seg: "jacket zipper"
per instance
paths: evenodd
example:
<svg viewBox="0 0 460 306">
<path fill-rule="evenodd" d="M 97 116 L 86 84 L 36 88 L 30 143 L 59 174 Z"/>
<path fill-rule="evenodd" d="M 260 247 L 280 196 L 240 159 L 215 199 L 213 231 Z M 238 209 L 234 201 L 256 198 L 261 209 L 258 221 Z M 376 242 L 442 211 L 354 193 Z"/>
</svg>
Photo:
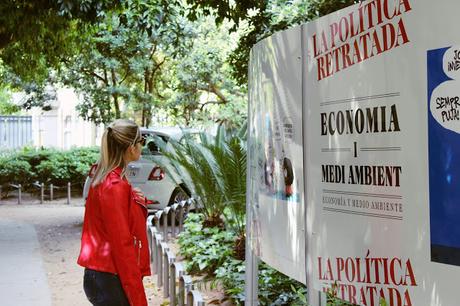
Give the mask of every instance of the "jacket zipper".
<svg viewBox="0 0 460 306">
<path fill-rule="evenodd" d="M 142 246 L 141 239 L 137 240 L 136 236 L 133 236 L 134 240 L 134 245 L 135 249 L 137 246 L 137 263 L 139 267 L 140 264 L 140 253 Z"/>
<path fill-rule="evenodd" d="M 139 267 L 140 264 L 140 253 L 142 246 L 142 244 L 140 240 L 139 240 L 138 255 L 137 261 L 139 262 L 137 262 Z"/>
</svg>

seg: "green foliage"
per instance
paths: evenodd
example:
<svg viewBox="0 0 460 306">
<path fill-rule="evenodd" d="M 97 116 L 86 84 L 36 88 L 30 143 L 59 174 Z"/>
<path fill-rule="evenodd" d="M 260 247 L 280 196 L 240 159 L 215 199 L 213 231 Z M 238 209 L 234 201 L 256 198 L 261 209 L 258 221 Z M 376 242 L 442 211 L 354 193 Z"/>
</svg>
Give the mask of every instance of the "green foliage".
<svg viewBox="0 0 460 306">
<path fill-rule="evenodd" d="M 39 148 L 41 149 L 30 147 L 25 147 L 20 150 L 13 151 L 9 154 L 14 154 L 20 159 L 26 162 L 34 169 L 42 162 L 47 161 L 55 154 L 59 154 L 59 151 L 55 149 L 49 149 Z"/>
<path fill-rule="evenodd" d="M 67 67 L 61 75 L 64 83 L 76 89 L 82 95 L 83 101 L 77 106 L 81 116 L 86 120 L 92 121 L 97 124 L 108 123 L 114 119 L 121 117 L 120 104 L 130 100 L 130 89 L 126 78 L 135 72 L 130 68 L 134 63 L 138 36 L 134 32 L 120 24 L 119 20 L 115 17 L 107 16 L 105 22 L 98 27 L 93 35 L 89 35 L 83 38 L 81 44 L 82 51 L 68 62 Z"/>
<path fill-rule="evenodd" d="M 77 90 L 83 100 L 78 107 L 81 118 L 98 123 L 107 123 L 116 118 L 125 117 L 133 118 L 143 126 L 152 126 L 152 117 L 175 124 L 208 126 L 217 123 L 233 127 L 239 127 L 246 117 L 246 86 L 238 86 L 232 78 L 230 66 L 225 60 L 236 45 L 237 34 L 227 34 L 232 25 L 225 21 L 218 29 L 213 22 L 214 16 L 201 17 L 193 23 L 185 17 L 188 8 L 182 0 L 161 0 L 157 1 L 131 0 L 110 2 L 89 0 L 81 1 L 68 0 L 26 1 L 16 6 L 13 0 L 0 4 L 0 12 L 4 12 L 6 26 L 0 29 L 0 51 L 6 70 L 0 81 L 26 92 L 27 96 L 23 106 L 28 109 L 37 105 L 48 111 L 55 94 L 48 89 L 60 82 Z"/>
<path fill-rule="evenodd" d="M 167 160 L 160 159 L 156 161 L 165 168 L 167 172 L 172 173 L 171 177 L 180 177 L 191 190 L 194 197 L 206 220 L 210 220 L 224 218 L 226 225 L 235 233 L 240 236 L 244 236 L 246 183 L 246 152 L 245 141 L 238 136 L 227 133 L 221 126 L 216 137 L 211 137 L 205 134 L 201 134 L 200 144 L 191 138 L 185 137 L 180 143 L 170 139 L 167 145 L 160 137 L 155 140 L 160 146 Z"/>
<path fill-rule="evenodd" d="M 245 290 L 244 286 L 245 282 L 245 266 L 244 261 L 239 260 L 232 258 L 228 258 L 215 272 L 216 281 L 220 282 L 225 290 L 225 294 L 229 296 L 237 305 L 244 305 L 245 294 Z"/>
<path fill-rule="evenodd" d="M 217 165 L 212 153 L 207 147 L 188 138 L 181 142 L 177 142 L 170 138 L 168 146 L 162 139 L 158 138 L 156 140 L 163 152 L 167 160 L 160 159 L 156 160 L 167 172 L 172 173 L 171 177 L 180 177 L 191 190 L 194 197 L 198 204 L 198 206 L 205 216 L 205 219 L 210 220 L 214 218 L 220 218 L 224 209 L 224 196 L 223 191 L 219 185 L 219 181 Z M 202 135 L 202 139 L 206 138 L 206 135 Z"/>
<path fill-rule="evenodd" d="M 0 115 L 11 115 L 19 113 L 21 109 L 19 106 L 11 102 L 11 94 L 7 88 L 5 87 L 1 87 L 0 85 Z"/>
<path fill-rule="evenodd" d="M 190 213 L 187 217 L 184 227 L 184 231 L 179 236 L 180 253 L 187 261 L 186 268 L 187 272 L 197 274 L 213 274 L 216 269 L 223 264 L 227 257 L 231 256 L 232 252 L 232 247 L 235 235 L 230 232 L 215 227 L 209 228 L 203 228 L 202 223 L 203 219 L 203 215 Z"/>
<path fill-rule="evenodd" d="M 245 232 L 246 191 L 246 175 L 247 155 L 246 142 L 238 136 L 226 133 L 223 127 L 219 127 L 218 133 L 213 142 L 204 144 L 210 149 L 215 159 L 218 170 L 217 174 L 221 191 L 224 195 L 225 203 L 225 208 L 223 212 L 227 227 L 228 227 L 239 236 L 243 236 Z"/>
<path fill-rule="evenodd" d="M 42 83 L 48 76 L 50 67 L 59 68 L 61 60 L 71 55 L 75 50 L 74 40 L 89 26 L 98 22 L 100 18 L 105 12 L 115 9 L 120 1 L 96 0 L 27 0 L 23 1 L 5 0 L 0 2 L 0 56 L 11 71 L 25 81 L 30 82 Z"/>
<path fill-rule="evenodd" d="M 51 109 L 52 102 L 56 100 L 57 96 L 56 90 L 53 87 L 54 82 L 56 81 L 55 77 L 49 76 L 45 79 L 39 82 L 33 81 L 24 81 L 16 75 L 13 74 L 7 69 L 3 75 L 3 80 L 10 85 L 11 88 L 22 91 L 24 95 L 19 103 L 21 109 L 29 110 L 34 107 L 40 107 L 42 110 L 47 111 Z"/>
<path fill-rule="evenodd" d="M 55 152 L 54 154 L 50 154 L 46 160 L 42 160 L 34 169 L 36 179 L 40 182 L 51 183 L 58 186 L 65 186 L 69 182 L 82 186 L 88 173 L 88 171 L 91 165 L 96 162 L 98 155 L 97 149 L 71 149 L 70 151 L 60 152 Z"/>
<path fill-rule="evenodd" d="M 99 155 L 98 148 L 76 148 L 66 151 L 61 151 L 53 149 L 43 149 L 25 148 L 21 150 L 3 152 L 0 156 L 0 183 L 7 191 L 9 183 L 19 184 L 30 189 L 32 183 L 38 181 L 47 184 L 51 183 L 57 186 L 65 186 L 68 182 L 81 188 L 88 173 L 90 166 L 95 163 Z"/>
<path fill-rule="evenodd" d="M 259 41 L 269 36 L 274 33 L 330 13 L 358 2 L 357 0 L 311 0 L 307 1 L 299 0 L 286 1 L 282 0 L 256 1 L 257 0 L 242 1 L 236 0 L 231 6 L 228 1 L 204 0 L 200 1 L 190 0 L 186 0 L 191 6 L 190 17 L 195 20 L 202 10 L 206 14 L 216 14 L 216 23 L 222 23 L 224 19 L 233 21 L 235 25 L 234 30 L 238 29 L 238 26 L 247 28 L 240 38 L 237 46 L 227 60 L 232 65 L 232 76 L 240 85 L 247 84 L 247 75 L 250 49 Z"/>
<path fill-rule="evenodd" d="M 292 279 L 263 263 L 259 264 L 259 300 L 262 305 L 304 305 L 306 290 L 304 285 Z"/>
<path fill-rule="evenodd" d="M 306 287 L 302 284 L 284 275 L 265 264 L 261 263 L 259 266 L 259 281 L 258 285 L 259 293 L 258 297 L 260 305 L 307 305 L 306 296 Z M 237 305 L 244 305 L 245 266 L 243 261 L 236 260 L 230 258 L 220 267 L 216 270 L 216 279 L 221 282 L 225 289 L 225 293 L 233 299 Z"/>
<path fill-rule="evenodd" d="M 122 116 L 122 105 L 128 105 L 132 110 L 141 112 L 141 125 L 149 127 L 153 107 L 162 96 L 165 85 L 163 70 L 168 58 L 174 57 L 176 53 L 183 49 L 190 29 L 184 26 L 180 14 L 181 9 L 176 1 L 160 1 L 129 0 L 122 2 L 122 10 L 106 15 L 103 21 L 82 39 L 79 53 L 66 64 L 67 69 L 63 73 L 63 82 L 75 88 L 83 95 L 84 101 L 79 106 L 79 111 L 82 117 L 96 123 L 107 123 Z"/>
<path fill-rule="evenodd" d="M 189 14 L 189 18 L 193 20 L 197 19 L 201 12 L 208 14 L 212 13 L 216 14 L 216 23 L 219 24 L 223 22 L 225 18 L 232 21 L 235 23 L 235 27 L 238 26 L 241 21 L 249 18 L 249 11 L 253 10 L 264 10 L 266 6 L 266 1 L 250 0 L 236 0 L 231 3 L 227 1 L 205 0 L 197 1 L 191 0 L 187 0 L 187 2 L 191 7 Z"/>
<path fill-rule="evenodd" d="M 230 66 L 225 61 L 232 49 L 236 46 L 237 34 L 229 34 L 230 22 L 224 22 L 220 27 L 216 27 L 212 16 L 200 18 L 193 23 L 194 34 L 193 45 L 185 52 L 181 52 L 177 59 L 173 61 L 172 82 L 173 93 L 168 101 L 168 106 L 172 108 L 171 113 L 179 124 L 188 126 L 197 122 L 201 124 L 224 124 L 232 127 L 239 127 L 247 116 L 246 111 L 246 86 L 240 86 L 232 79 Z"/>
<path fill-rule="evenodd" d="M 13 189 L 8 184 L 16 184 L 20 183 L 24 184 L 24 180 L 30 176 L 31 166 L 26 162 L 16 157 L 5 156 L 0 158 L 0 185 L 2 188 L 2 193 L 6 194 Z"/>
<path fill-rule="evenodd" d="M 188 273 L 197 274 L 205 274 L 207 280 L 213 279 L 212 284 L 220 283 L 223 287 L 227 295 L 238 305 L 244 305 L 244 300 L 245 266 L 244 261 L 238 260 L 233 257 L 232 246 L 233 240 L 237 237 L 230 232 L 217 228 L 203 228 L 202 223 L 205 217 L 200 214 L 190 214 L 187 218 L 184 225 L 185 230 L 180 234 L 179 238 L 180 254 L 184 257 L 187 262 L 186 268 Z M 259 267 L 259 299 L 261 305 L 306 305 L 306 290 L 305 286 L 262 263 Z"/>
<path fill-rule="evenodd" d="M 47 89 L 59 81 L 76 89 L 84 99 L 78 108 L 82 118 L 98 123 L 108 123 L 115 118 L 126 117 L 135 118 L 142 126 L 150 126 L 152 118 L 174 124 L 207 126 L 217 123 L 232 127 L 239 127 L 246 118 L 247 70 L 250 49 L 257 42 L 275 32 L 331 12 L 354 3 L 356 0 L 330 0 L 288 1 L 276 0 L 264 1 L 166 0 L 150 1 L 146 0 L 102 1 L 51 0 L 21 1 L 6 0 L 0 3 L 0 58 L 6 68 L 0 81 L 27 92 L 24 108 L 39 106 L 48 109 L 54 94 Z M 194 21 L 186 20 L 186 14 Z M 216 27 L 214 21 L 221 26 Z"/>
</svg>

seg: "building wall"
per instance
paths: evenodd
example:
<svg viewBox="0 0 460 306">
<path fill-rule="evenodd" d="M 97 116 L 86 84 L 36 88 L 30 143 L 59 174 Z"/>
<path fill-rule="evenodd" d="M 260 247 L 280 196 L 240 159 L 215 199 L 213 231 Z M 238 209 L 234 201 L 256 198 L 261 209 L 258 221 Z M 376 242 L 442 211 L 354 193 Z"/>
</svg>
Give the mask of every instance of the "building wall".
<svg viewBox="0 0 460 306">
<path fill-rule="evenodd" d="M 32 118 L 29 116 L 0 116 L 0 149 L 13 149 L 32 144 Z"/>
<path fill-rule="evenodd" d="M 68 88 L 57 89 L 57 98 L 52 104 L 52 110 L 48 111 L 44 111 L 38 108 L 33 109 L 29 112 L 32 117 L 32 130 L 33 146 L 53 147 L 63 149 L 68 149 L 72 147 L 94 146 L 100 144 L 103 128 L 92 123 L 85 121 L 79 117 L 76 108 L 79 98 L 73 90 Z"/>
</svg>

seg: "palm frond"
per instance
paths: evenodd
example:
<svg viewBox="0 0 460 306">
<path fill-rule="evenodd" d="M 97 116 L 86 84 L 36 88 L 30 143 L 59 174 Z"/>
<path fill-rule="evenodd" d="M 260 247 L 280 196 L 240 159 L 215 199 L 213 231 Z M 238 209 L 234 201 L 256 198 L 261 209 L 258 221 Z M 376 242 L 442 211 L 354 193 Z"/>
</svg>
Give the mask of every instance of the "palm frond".
<svg viewBox="0 0 460 306">
<path fill-rule="evenodd" d="M 237 134 L 229 134 L 220 126 L 215 137 L 211 137 L 206 134 L 201 134 L 199 143 L 190 138 L 183 139 L 180 143 L 173 140 L 169 141 L 169 147 L 161 138 L 157 139 L 158 145 L 169 162 L 161 164 L 172 176 L 182 179 L 190 189 L 206 217 L 217 216 L 222 216 L 230 229 L 239 235 L 244 233 L 246 195 L 246 182 L 247 152 L 245 140 Z"/>
</svg>

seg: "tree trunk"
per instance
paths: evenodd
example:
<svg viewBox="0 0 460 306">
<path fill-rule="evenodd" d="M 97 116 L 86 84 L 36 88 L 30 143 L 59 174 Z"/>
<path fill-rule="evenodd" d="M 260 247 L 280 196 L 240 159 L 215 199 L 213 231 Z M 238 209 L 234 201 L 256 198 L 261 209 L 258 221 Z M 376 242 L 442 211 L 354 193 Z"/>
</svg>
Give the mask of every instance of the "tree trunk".
<svg viewBox="0 0 460 306">
<path fill-rule="evenodd" d="M 114 93 L 116 94 L 112 94 L 114 101 L 115 114 L 115 118 L 118 119 L 121 117 L 120 111 L 118 98 L 118 94 Z M 116 73 L 114 69 L 111 69 L 112 85 L 115 88 L 117 85 L 117 80 Z"/>
<path fill-rule="evenodd" d="M 150 111 L 148 111 L 148 116 L 146 117 L 146 121 L 145 126 L 148 128 L 150 126 L 151 122 L 151 117 L 152 115 Z"/>
<path fill-rule="evenodd" d="M 113 99 L 115 111 L 115 118 L 118 119 L 121 117 L 120 112 L 118 99 L 118 95 L 117 94 L 113 94 Z"/>
<path fill-rule="evenodd" d="M 144 105 L 141 112 L 142 116 L 141 120 L 141 124 L 144 128 L 146 126 L 145 124 L 145 120 Z"/>
</svg>

